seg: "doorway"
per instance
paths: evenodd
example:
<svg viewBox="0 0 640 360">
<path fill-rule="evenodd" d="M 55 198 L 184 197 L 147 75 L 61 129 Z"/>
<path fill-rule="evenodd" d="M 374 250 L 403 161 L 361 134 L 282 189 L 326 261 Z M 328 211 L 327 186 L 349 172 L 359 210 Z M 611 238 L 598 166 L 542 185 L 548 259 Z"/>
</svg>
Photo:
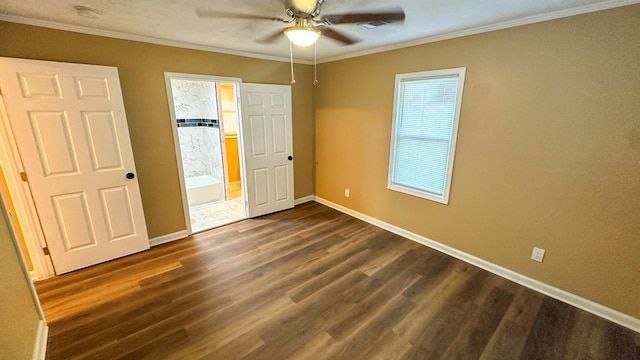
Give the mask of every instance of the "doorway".
<svg viewBox="0 0 640 360">
<path fill-rule="evenodd" d="M 176 145 L 176 153 L 179 159 L 180 177 L 185 205 L 185 220 L 191 233 L 201 232 L 246 218 L 245 203 L 241 172 L 241 151 L 238 140 L 239 114 L 237 98 L 239 81 L 235 79 L 217 78 L 216 77 L 166 73 L 167 88 Z"/>
</svg>

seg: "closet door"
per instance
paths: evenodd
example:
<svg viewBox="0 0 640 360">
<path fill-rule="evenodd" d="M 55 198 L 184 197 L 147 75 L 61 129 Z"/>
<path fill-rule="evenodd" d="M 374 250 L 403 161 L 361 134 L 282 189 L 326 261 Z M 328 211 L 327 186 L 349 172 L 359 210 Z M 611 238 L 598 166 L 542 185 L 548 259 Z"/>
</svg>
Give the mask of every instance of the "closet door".
<svg viewBox="0 0 640 360">
<path fill-rule="evenodd" d="M 148 249 L 149 243 L 117 69 L 112 67 L 96 66 L 4 58 L 0 58 L 0 84 L 9 119 L 22 161 L 50 254 L 57 275 Z"/>
</svg>

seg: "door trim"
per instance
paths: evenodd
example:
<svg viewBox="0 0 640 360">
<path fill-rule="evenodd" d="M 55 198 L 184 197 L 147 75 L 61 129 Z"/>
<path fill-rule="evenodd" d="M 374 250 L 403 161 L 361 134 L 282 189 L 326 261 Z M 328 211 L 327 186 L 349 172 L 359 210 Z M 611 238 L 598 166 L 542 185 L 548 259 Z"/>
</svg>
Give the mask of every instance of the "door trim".
<svg viewBox="0 0 640 360">
<path fill-rule="evenodd" d="M 43 249 L 46 245 L 45 237 L 38 218 L 28 182 L 23 182 L 19 174 L 24 171 L 13 133 L 4 104 L 4 97 L 0 94 L 0 117 L 2 123 L 0 127 L 0 164 L 3 169 L 10 197 L 13 202 L 18 222 L 23 233 L 30 259 L 33 265 L 36 279 L 43 279 L 56 275 L 50 257 L 44 254 Z"/>
<path fill-rule="evenodd" d="M 243 80 L 239 78 L 205 75 L 169 72 L 164 72 L 165 83 L 171 121 L 171 127 L 173 136 L 175 153 L 181 190 L 184 218 L 186 226 L 186 231 L 189 235 L 193 234 L 191 225 L 190 212 L 187 197 L 186 187 L 184 177 L 184 171 L 182 163 L 182 158 L 178 133 L 176 122 L 175 108 L 173 100 L 173 94 L 171 86 L 171 79 L 182 80 L 208 81 L 217 82 L 233 83 L 236 90 L 236 98 L 239 99 L 239 89 Z M 244 169 L 244 162 L 242 157 L 243 151 L 243 147 L 239 146 L 240 158 L 241 182 L 242 189 L 246 188 Z M 241 121 L 238 121 L 238 138 L 241 139 L 242 133 Z M 237 116 L 241 116 L 239 101 L 236 102 L 237 112 Z M 246 197 L 243 190 L 243 201 L 246 209 Z"/>
</svg>

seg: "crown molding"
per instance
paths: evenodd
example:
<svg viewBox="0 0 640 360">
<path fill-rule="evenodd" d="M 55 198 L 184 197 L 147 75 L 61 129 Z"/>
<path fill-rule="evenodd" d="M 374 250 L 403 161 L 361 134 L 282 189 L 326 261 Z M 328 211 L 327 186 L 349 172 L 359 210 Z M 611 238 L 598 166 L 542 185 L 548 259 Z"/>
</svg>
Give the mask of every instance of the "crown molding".
<svg viewBox="0 0 640 360">
<path fill-rule="evenodd" d="M 227 49 L 190 43 L 130 34 L 105 30 L 95 29 L 49 21 L 36 19 L 32 19 L 16 16 L 4 14 L 0 14 L 0 21 L 12 22 L 21 24 L 48 28 L 85 34 L 146 43 L 174 47 L 238 56 L 251 58 L 290 63 L 289 57 L 281 57 Z M 308 65 L 313 64 L 311 61 L 294 59 L 294 63 Z"/>
<path fill-rule="evenodd" d="M 532 16 L 520 19 L 507 21 L 473 28 L 425 37 L 414 40 L 374 48 L 348 54 L 325 58 L 317 61 L 319 64 L 331 62 L 368 55 L 410 47 L 445 40 L 510 28 L 542 22 L 578 15 L 610 9 L 640 3 L 640 0 L 611 0 L 603 2 L 564 10 L 556 11 Z"/>
</svg>

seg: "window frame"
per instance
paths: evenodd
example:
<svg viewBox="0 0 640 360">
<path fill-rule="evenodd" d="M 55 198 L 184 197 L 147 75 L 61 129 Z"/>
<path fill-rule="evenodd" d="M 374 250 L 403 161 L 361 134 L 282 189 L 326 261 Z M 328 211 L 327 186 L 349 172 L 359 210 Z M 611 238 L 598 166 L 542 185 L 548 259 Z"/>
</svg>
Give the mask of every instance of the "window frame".
<svg viewBox="0 0 640 360">
<path fill-rule="evenodd" d="M 466 67 L 455 68 L 396 74 L 395 79 L 394 101 L 390 150 L 390 156 L 387 187 L 388 189 L 444 204 L 449 204 L 450 189 L 452 177 L 460 116 L 466 71 Z M 397 130 L 397 124 L 400 119 L 401 111 L 400 106 L 402 105 L 400 97 L 400 86 L 403 82 L 410 81 L 435 79 L 454 76 L 458 78 L 456 101 L 449 144 L 449 154 L 447 162 L 446 176 L 444 190 L 442 196 L 426 189 L 394 182 L 394 166 L 396 162 L 396 144 L 398 135 Z"/>
</svg>

